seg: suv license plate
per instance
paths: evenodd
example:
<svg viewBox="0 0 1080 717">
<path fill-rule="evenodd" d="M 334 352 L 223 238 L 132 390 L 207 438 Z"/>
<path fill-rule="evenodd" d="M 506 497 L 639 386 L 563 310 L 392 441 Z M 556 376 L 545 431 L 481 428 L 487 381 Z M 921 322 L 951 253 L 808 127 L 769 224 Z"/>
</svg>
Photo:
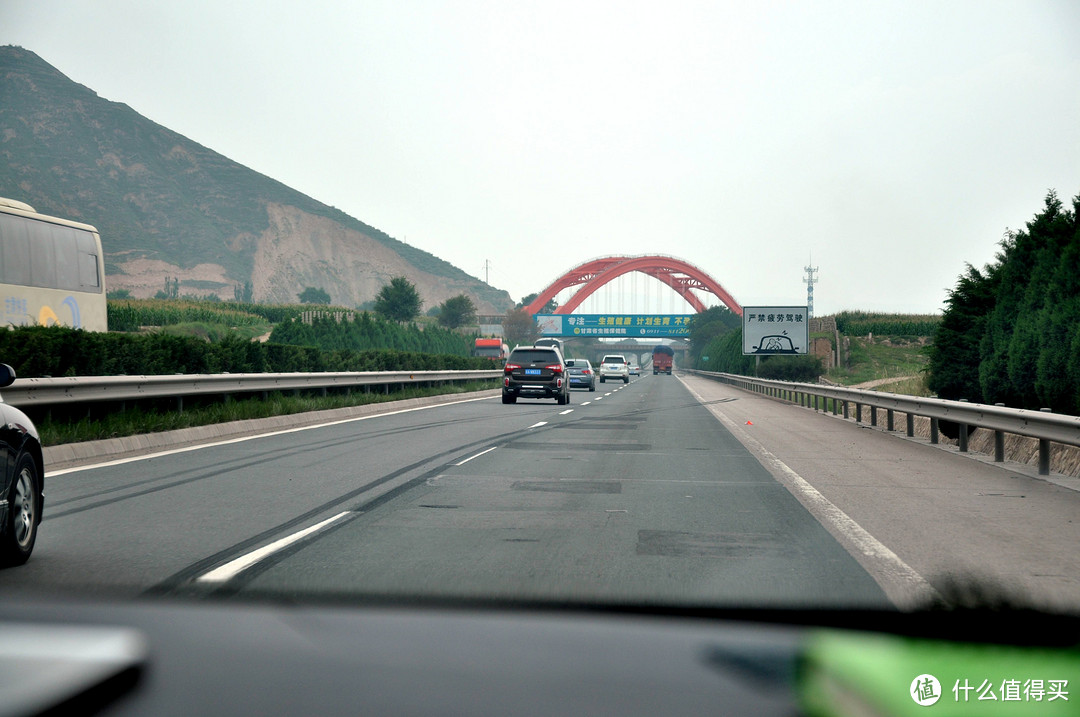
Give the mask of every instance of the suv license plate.
<svg viewBox="0 0 1080 717">
<path fill-rule="evenodd" d="M 525 375 L 541 375 L 541 369 L 537 369 L 529 368 L 524 371 Z"/>
</svg>

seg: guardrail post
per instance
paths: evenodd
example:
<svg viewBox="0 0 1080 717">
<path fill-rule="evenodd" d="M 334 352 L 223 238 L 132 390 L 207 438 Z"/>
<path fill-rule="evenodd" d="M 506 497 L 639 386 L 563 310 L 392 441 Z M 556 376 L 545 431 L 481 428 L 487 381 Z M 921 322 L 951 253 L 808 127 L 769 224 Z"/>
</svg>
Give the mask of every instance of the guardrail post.
<svg viewBox="0 0 1080 717">
<path fill-rule="evenodd" d="M 177 396 L 177 412 L 182 414 L 183 410 L 183 396 Z"/>
<path fill-rule="evenodd" d="M 832 413 L 835 417 L 839 412 L 839 405 L 837 399 L 833 398 L 832 401 Z"/>
<path fill-rule="evenodd" d="M 1050 442 L 1046 439 L 1039 439 L 1039 463 L 1038 467 L 1039 475 L 1049 475 L 1050 471 Z M 1040 412 L 1052 412 L 1051 408 L 1041 408 Z"/>
<path fill-rule="evenodd" d="M 968 452 L 968 425 L 961 423 L 959 426 L 959 452 Z M 960 402 L 968 402 L 968 399 L 959 399 Z"/>
<path fill-rule="evenodd" d="M 861 403 L 855 402 L 855 420 L 857 424 L 862 422 L 861 421 L 862 407 Z"/>
<path fill-rule="evenodd" d="M 813 394 L 813 407 L 815 412 L 818 412 L 819 408 L 819 397 L 817 394 Z"/>
<path fill-rule="evenodd" d="M 887 409 L 887 416 L 886 414 L 887 422 L 887 430 L 891 432 L 894 431 L 894 409 Z"/>
<path fill-rule="evenodd" d="M 843 410 L 843 416 L 845 420 L 849 418 L 849 403 L 846 399 L 842 402 Z"/>
<path fill-rule="evenodd" d="M 871 420 L 870 423 L 872 427 L 876 427 L 878 425 L 877 414 L 877 410 L 876 406 L 869 406 Z"/>
<path fill-rule="evenodd" d="M 914 437 L 914 415 L 909 412 L 904 415 L 906 415 L 906 433 L 907 437 Z"/>
<path fill-rule="evenodd" d="M 931 444 L 939 444 L 939 418 L 931 418 L 931 422 L 930 439 Z"/>
<path fill-rule="evenodd" d="M 994 430 L 994 462 L 1004 462 L 1004 432 L 999 430 Z M 1005 403 L 995 403 L 995 406 L 1005 407 Z"/>
</svg>

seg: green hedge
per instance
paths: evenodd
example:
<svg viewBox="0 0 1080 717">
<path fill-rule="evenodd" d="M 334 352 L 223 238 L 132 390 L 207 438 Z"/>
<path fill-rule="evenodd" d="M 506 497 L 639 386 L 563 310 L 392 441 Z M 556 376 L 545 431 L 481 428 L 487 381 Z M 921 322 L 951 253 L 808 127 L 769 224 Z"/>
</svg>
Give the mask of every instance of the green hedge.
<svg viewBox="0 0 1080 717">
<path fill-rule="evenodd" d="M 270 342 L 306 346 L 315 346 L 324 350 L 364 350 L 381 348 L 435 354 L 448 354 L 469 357 L 474 346 L 475 335 L 465 335 L 432 325 L 422 329 L 415 324 L 402 325 L 367 312 L 353 313 L 353 320 L 340 322 L 329 318 L 318 319 L 309 325 L 297 320 L 286 321 L 276 325 L 270 337 Z"/>
<path fill-rule="evenodd" d="M 193 337 L 149 334 L 96 333 L 62 327 L 21 327 L 0 332 L 0 362 L 12 365 L 19 378 L 104 375 L 165 375 L 172 374 L 351 371 L 454 370 L 489 369 L 493 364 L 489 360 L 453 355 L 437 355 L 388 349 L 356 351 L 346 349 L 327 351 L 312 347 L 251 342 L 232 335 L 214 344 Z"/>
</svg>

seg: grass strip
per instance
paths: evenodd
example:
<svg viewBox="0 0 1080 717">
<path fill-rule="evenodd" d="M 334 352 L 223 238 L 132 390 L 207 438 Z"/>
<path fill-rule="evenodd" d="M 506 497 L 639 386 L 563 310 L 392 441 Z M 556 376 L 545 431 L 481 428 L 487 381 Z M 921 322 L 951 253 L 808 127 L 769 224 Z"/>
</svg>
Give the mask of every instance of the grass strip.
<svg viewBox="0 0 1080 717">
<path fill-rule="evenodd" d="M 435 387 L 410 387 L 390 393 L 372 392 L 318 396 L 286 395 L 278 392 L 272 393 L 265 399 L 260 396 L 234 398 L 229 401 L 185 408 L 183 412 L 146 410 L 140 406 L 73 421 L 62 421 L 47 417 L 36 421 L 43 445 L 48 446 L 158 432 L 221 423 L 340 408 L 446 394 L 469 393 L 498 388 L 502 384 L 497 380 L 451 384 Z"/>
</svg>

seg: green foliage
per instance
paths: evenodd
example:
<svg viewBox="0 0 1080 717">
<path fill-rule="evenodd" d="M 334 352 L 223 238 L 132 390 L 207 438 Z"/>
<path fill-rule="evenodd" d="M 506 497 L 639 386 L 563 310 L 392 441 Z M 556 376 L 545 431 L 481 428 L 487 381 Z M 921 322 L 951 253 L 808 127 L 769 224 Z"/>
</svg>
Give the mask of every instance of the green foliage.
<svg viewBox="0 0 1080 717">
<path fill-rule="evenodd" d="M 107 300 L 117 300 L 130 299 L 131 297 L 130 291 L 126 289 L 116 289 L 118 290 L 107 291 Z"/>
<path fill-rule="evenodd" d="M 331 302 L 331 296 L 323 289 L 314 287 L 306 287 L 303 291 L 298 294 L 299 301 L 304 304 L 314 304 L 329 305 Z"/>
<path fill-rule="evenodd" d="M 414 324 L 404 326 L 367 312 L 347 315 L 352 319 L 339 322 L 330 318 L 319 318 L 308 325 L 298 320 L 280 323 L 274 329 L 270 337 L 271 343 L 288 344 L 296 346 L 314 346 L 326 351 L 383 349 L 463 356 L 470 356 L 474 338 L 434 326 L 422 330 Z"/>
<path fill-rule="evenodd" d="M 166 275 L 164 289 L 157 292 L 154 298 L 163 300 L 179 298 L 179 288 L 180 282 L 178 278 L 167 276 Z"/>
<path fill-rule="evenodd" d="M 546 314 L 553 314 L 559 306 L 558 301 L 553 297 L 546 302 L 537 313 Z M 517 304 L 515 308 L 519 309 L 523 309 L 539 297 L 539 292 L 534 292 L 524 297 Z"/>
<path fill-rule="evenodd" d="M 948 299 L 946 311 L 930 353 L 931 360 L 929 386 L 941 396 L 1027 408 L 1050 407 L 1056 412 L 1080 414 L 1080 221 L 1080 196 L 1074 197 L 1072 210 L 1066 210 L 1054 192 L 1049 192 L 1042 211 L 1021 231 L 1007 233 L 995 262 L 981 272 L 969 266 Z"/>
<path fill-rule="evenodd" d="M 423 302 L 415 286 L 404 276 L 392 278 L 390 284 L 384 285 L 376 297 L 375 312 L 387 318 L 399 322 L 413 321 L 420 313 Z"/>
<path fill-rule="evenodd" d="M 507 343 L 512 348 L 518 345 L 531 345 L 539 336 L 535 321 L 529 313 L 521 308 L 508 310 L 503 321 L 503 328 Z"/>
<path fill-rule="evenodd" d="M 252 282 L 248 281 L 242 285 L 238 284 L 234 286 L 234 297 L 237 302 L 241 302 L 250 303 L 253 299 L 253 287 Z"/>
<path fill-rule="evenodd" d="M 825 371 L 821 358 L 813 355 L 775 355 L 763 357 L 758 372 L 758 377 L 768 379 L 797 382 L 815 382 Z"/>
<path fill-rule="evenodd" d="M 843 311 L 836 314 L 835 318 L 839 332 L 849 336 L 865 336 L 869 334 L 885 336 L 928 337 L 934 335 L 941 321 L 941 317 L 934 315 L 901 314 L 855 311 Z"/>
<path fill-rule="evenodd" d="M 475 323 L 477 315 L 475 304 L 466 294 L 462 294 L 448 299 L 439 307 L 438 315 L 438 323 L 442 326 L 452 329 Z"/>
<path fill-rule="evenodd" d="M 741 318 L 725 307 L 713 307 L 691 317 L 689 325 L 691 346 L 689 351 L 691 366 L 697 366 L 701 364 L 701 356 L 707 356 L 712 358 L 712 354 L 707 350 L 714 339 L 731 331 L 740 330 L 741 336 Z"/>
<path fill-rule="evenodd" d="M 109 300 L 107 304 L 107 317 L 109 329 L 113 331 L 136 331 L 145 326 L 164 326 L 189 323 L 225 324 L 231 326 L 261 326 L 273 321 L 263 314 L 272 312 L 254 313 L 255 305 L 243 306 L 228 302 L 211 303 L 186 300 L 129 300 Z"/>
<path fill-rule="evenodd" d="M 762 356 L 758 367 L 756 357 L 742 354 L 742 326 L 722 332 L 711 340 L 701 354 L 708 357 L 708 361 L 701 361 L 704 370 L 750 376 L 756 375 L 761 378 L 790 381 L 812 382 L 825 372 L 820 358 L 808 355 L 782 355 Z"/>
<path fill-rule="evenodd" d="M 701 361 L 700 365 L 704 370 L 745 375 L 754 375 L 755 359 L 751 356 L 743 356 L 742 351 L 742 331 L 741 327 L 725 332 L 712 339 L 701 353 L 701 356 L 708 356 L 708 361 Z"/>
<path fill-rule="evenodd" d="M 54 326 L 50 327 L 19 327 L 0 333 L 0 353 L 21 378 L 108 375 L 157 375 L 203 373 L 292 372 L 402 370 L 460 370 L 490 368 L 490 362 L 465 355 L 442 355 L 384 348 L 364 350 L 343 349 L 325 350 L 308 346 L 286 346 L 253 342 L 231 333 L 214 344 L 195 337 L 163 334 L 98 333 Z M 471 344 L 471 339 L 444 331 L 439 333 L 455 337 L 465 345 Z"/>
</svg>

